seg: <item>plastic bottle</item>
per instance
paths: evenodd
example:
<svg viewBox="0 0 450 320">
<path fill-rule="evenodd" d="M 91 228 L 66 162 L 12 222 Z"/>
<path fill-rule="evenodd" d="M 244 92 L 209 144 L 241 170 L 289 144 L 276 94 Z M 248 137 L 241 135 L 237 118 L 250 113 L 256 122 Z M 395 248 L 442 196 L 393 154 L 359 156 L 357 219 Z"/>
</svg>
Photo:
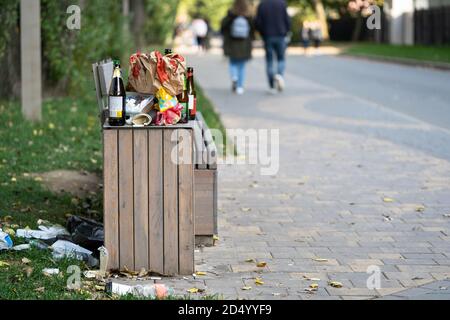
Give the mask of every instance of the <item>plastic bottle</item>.
<svg viewBox="0 0 450 320">
<path fill-rule="evenodd" d="M 13 247 L 13 242 L 11 238 L 10 239 L 10 235 L 0 230 L 0 250 L 9 249 Z"/>
</svg>

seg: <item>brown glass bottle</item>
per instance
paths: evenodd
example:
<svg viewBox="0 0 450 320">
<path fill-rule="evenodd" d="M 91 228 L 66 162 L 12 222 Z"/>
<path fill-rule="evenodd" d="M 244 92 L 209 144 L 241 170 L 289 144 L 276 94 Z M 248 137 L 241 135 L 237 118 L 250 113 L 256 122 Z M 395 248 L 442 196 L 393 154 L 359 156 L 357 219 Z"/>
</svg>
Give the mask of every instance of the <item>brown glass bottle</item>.
<svg viewBox="0 0 450 320">
<path fill-rule="evenodd" d="M 192 67 L 188 67 L 187 70 L 187 92 L 188 98 L 189 114 L 189 118 L 190 120 L 194 120 L 196 116 L 197 104 L 197 100 L 195 87 L 194 78 L 194 70 Z"/>
<path fill-rule="evenodd" d="M 121 74 L 120 64 L 118 62 L 114 62 L 114 68 L 113 77 L 111 82 L 109 95 L 108 100 L 109 114 L 108 123 L 112 126 L 121 126 L 125 125 L 125 116 L 126 94 Z"/>
<path fill-rule="evenodd" d="M 183 92 L 179 95 L 177 96 L 179 104 L 183 107 L 181 111 L 181 118 L 179 122 L 182 123 L 187 123 L 189 119 L 189 99 L 187 89 L 187 80 L 185 75 L 183 75 Z"/>
</svg>

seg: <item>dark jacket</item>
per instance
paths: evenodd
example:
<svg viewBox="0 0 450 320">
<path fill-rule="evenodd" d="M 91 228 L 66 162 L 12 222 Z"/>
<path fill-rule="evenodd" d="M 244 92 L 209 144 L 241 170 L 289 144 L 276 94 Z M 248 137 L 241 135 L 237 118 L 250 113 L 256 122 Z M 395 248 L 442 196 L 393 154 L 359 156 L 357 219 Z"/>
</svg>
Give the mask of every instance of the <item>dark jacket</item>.
<svg viewBox="0 0 450 320">
<path fill-rule="evenodd" d="M 228 12 L 227 16 L 222 20 L 221 28 L 221 32 L 223 36 L 223 44 L 224 54 L 230 58 L 235 59 L 246 60 L 251 59 L 252 55 L 252 41 L 254 38 L 255 29 L 253 19 L 250 17 L 246 17 L 249 23 L 250 27 L 250 36 L 246 39 L 236 39 L 231 36 L 231 26 L 235 18 L 239 17 L 231 12 Z"/>
<path fill-rule="evenodd" d="M 285 37 L 290 30 L 291 26 L 290 18 L 287 12 L 287 6 L 285 0 L 263 0 L 260 4 L 257 11 L 256 24 L 256 28 L 260 33 L 263 37 L 278 36 Z"/>
</svg>

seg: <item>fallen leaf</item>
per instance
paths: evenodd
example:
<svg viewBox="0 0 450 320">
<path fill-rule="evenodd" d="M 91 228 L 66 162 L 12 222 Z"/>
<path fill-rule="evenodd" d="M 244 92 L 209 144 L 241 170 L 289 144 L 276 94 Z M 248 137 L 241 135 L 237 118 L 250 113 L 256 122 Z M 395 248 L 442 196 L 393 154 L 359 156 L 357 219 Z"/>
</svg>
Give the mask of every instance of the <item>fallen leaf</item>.
<svg viewBox="0 0 450 320">
<path fill-rule="evenodd" d="M 419 206 L 417 207 L 416 207 L 415 211 L 418 212 L 424 212 L 425 210 L 425 206 Z"/>
<path fill-rule="evenodd" d="M 0 267 L 5 267 L 10 266 L 10 264 L 4 261 L 0 261 Z"/>
<path fill-rule="evenodd" d="M 319 285 L 317 283 L 313 283 L 308 286 L 312 289 L 318 289 Z"/>
<path fill-rule="evenodd" d="M 207 275 L 207 273 L 202 271 L 197 271 L 196 274 L 198 276 L 202 276 Z"/>
<path fill-rule="evenodd" d="M 255 278 L 255 284 L 258 285 L 263 285 L 264 283 L 264 281 L 260 278 Z"/>
<path fill-rule="evenodd" d="M 331 287 L 338 288 L 342 288 L 343 285 L 341 285 L 343 284 L 337 281 L 329 281 L 328 283 Z"/>
<path fill-rule="evenodd" d="M 310 294 L 314 294 L 315 291 L 317 291 L 317 289 L 307 288 L 305 288 L 304 291 Z"/>
<path fill-rule="evenodd" d="M 97 285 L 95 285 L 95 290 L 98 291 L 105 291 L 105 286 Z"/>
<path fill-rule="evenodd" d="M 242 210 L 240 211 L 247 212 L 251 211 L 251 208 L 245 207 L 240 209 Z"/>
<path fill-rule="evenodd" d="M 34 290 L 34 291 L 39 292 L 44 292 L 45 291 L 45 287 L 39 287 Z"/>
<path fill-rule="evenodd" d="M 388 197 L 384 197 L 383 200 L 385 203 L 391 203 L 395 201 L 394 199 Z"/>
<path fill-rule="evenodd" d="M 28 264 L 32 261 L 31 260 L 25 257 L 23 258 L 21 259 L 23 260 L 21 260 L 23 264 Z"/>
<path fill-rule="evenodd" d="M 3 231 L 11 236 L 15 236 L 15 231 L 11 228 L 4 228 Z"/>
<path fill-rule="evenodd" d="M 250 286 L 245 286 L 240 289 L 243 290 L 247 291 L 252 289 L 252 287 Z"/>
<path fill-rule="evenodd" d="M 260 268 L 263 268 L 267 266 L 267 263 L 265 262 L 258 262 L 256 266 Z"/>
<path fill-rule="evenodd" d="M 254 259 L 250 258 L 248 259 L 246 259 L 245 262 L 249 263 L 253 263 L 256 261 Z"/>
<path fill-rule="evenodd" d="M 218 241 L 219 239 L 220 238 L 216 235 L 213 235 L 213 240 Z"/>
<path fill-rule="evenodd" d="M 199 291 L 199 289 L 197 288 L 191 288 L 187 290 L 187 292 L 192 293 L 198 293 Z"/>
<path fill-rule="evenodd" d="M 139 271 L 138 277 L 145 277 L 147 274 L 147 272 L 145 268 L 141 268 L 140 273 Z"/>
<path fill-rule="evenodd" d="M 317 262 L 328 262 L 328 259 L 320 258 L 314 258 L 313 260 Z"/>
<path fill-rule="evenodd" d="M 28 278 L 30 277 L 33 272 L 33 268 L 32 267 L 28 267 L 25 269 L 25 273 Z"/>
</svg>

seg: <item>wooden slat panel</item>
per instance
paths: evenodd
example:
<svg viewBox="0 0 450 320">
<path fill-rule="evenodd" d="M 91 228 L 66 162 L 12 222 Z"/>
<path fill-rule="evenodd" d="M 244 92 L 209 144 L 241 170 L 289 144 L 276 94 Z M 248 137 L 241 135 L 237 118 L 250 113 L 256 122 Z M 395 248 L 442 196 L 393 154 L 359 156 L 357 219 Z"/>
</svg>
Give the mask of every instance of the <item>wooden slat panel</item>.
<svg viewBox="0 0 450 320">
<path fill-rule="evenodd" d="M 148 178 L 148 136 L 146 130 L 137 130 L 133 133 L 134 153 L 133 161 L 134 165 L 134 253 L 135 269 L 139 270 L 142 268 L 148 269 L 149 265 L 149 243 L 148 239 L 149 235 L 149 224 L 148 187 L 149 183 Z"/>
<path fill-rule="evenodd" d="M 217 235 L 218 233 L 218 184 L 218 172 L 217 170 L 213 170 L 213 184 L 214 188 L 213 199 L 213 218 L 214 230 L 214 234 Z"/>
<path fill-rule="evenodd" d="M 119 219 L 118 196 L 118 152 L 117 145 L 118 141 L 117 136 L 117 130 L 103 130 L 104 156 L 104 216 L 105 238 L 105 246 L 109 252 L 108 269 L 119 269 Z"/>
<path fill-rule="evenodd" d="M 120 258 L 120 268 L 126 267 L 131 270 L 134 270 L 134 229 L 133 222 L 134 222 L 133 211 L 133 134 L 132 130 L 118 130 L 119 140 L 119 212 Z"/>
<path fill-rule="evenodd" d="M 192 132 L 189 130 L 178 129 L 178 155 L 179 159 L 187 160 L 187 162 L 181 162 L 178 167 L 179 204 L 178 208 L 179 214 L 179 273 L 183 275 L 193 274 L 194 270 L 194 246 L 195 238 L 194 233 L 193 194 L 193 143 Z"/>
<path fill-rule="evenodd" d="M 149 265 L 149 269 L 155 272 L 164 273 L 164 225 L 163 202 L 163 158 L 162 145 L 163 139 L 162 134 L 162 130 L 149 130 L 148 133 L 149 155 L 149 197 L 149 256 L 150 260 Z"/>
<path fill-rule="evenodd" d="M 172 154 L 177 158 L 177 147 L 176 140 L 172 142 L 172 134 L 177 131 L 171 130 L 165 130 L 163 134 L 164 156 L 164 209 L 164 274 L 171 275 L 178 273 L 178 183 L 177 166 L 176 162 L 172 161 Z"/>
<path fill-rule="evenodd" d="M 215 232 L 214 198 L 214 192 L 215 170 L 194 170 L 195 196 L 195 235 L 207 235 L 212 236 Z"/>
<path fill-rule="evenodd" d="M 199 121 L 195 121 L 194 124 L 194 136 L 195 158 L 195 163 L 196 167 L 201 169 L 205 169 L 207 168 L 206 161 L 206 150 L 205 145 L 203 139 L 202 130 L 200 126 L 199 125 Z"/>
</svg>

